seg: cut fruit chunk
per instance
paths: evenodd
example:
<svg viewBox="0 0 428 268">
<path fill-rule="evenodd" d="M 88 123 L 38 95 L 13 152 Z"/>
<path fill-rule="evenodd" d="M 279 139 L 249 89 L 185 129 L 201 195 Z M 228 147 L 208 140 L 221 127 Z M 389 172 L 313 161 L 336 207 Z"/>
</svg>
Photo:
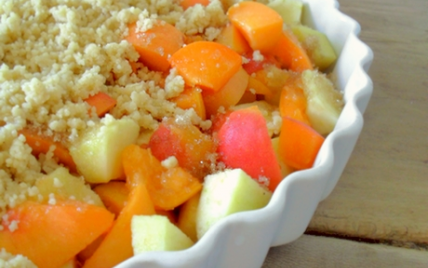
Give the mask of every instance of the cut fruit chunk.
<svg viewBox="0 0 428 268">
<path fill-rule="evenodd" d="M 48 205 L 32 202 L 26 202 L 12 209 L 7 212 L 7 223 L 3 220 L 3 229 L 0 233 L 0 248 L 4 248 L 8 252 L 15 255 L 20 254 L 29 258 L 37 267 L 54 268 L 60 267 L 76 256 L 77 254 L 98 237 L 109 229 L 113 222 L 114 216 L 104 208 L 77 201 L 66 201 L 62 202 L 58 200 L 56 205 Z M 14 221 L 16 230 L 10 229 Z"/>
<path fill-rule="evenodd" d="M 294 34 L 306 50 L 308 54 L 314 64 L 319 70 L 323 71 L 336 61 L 337 57 L 335 52 L 331 44 L 326 35 L 318 31 L 306 26 L 302 25 L 296 25 L 291 28 Z"/>
<path fill-rule="evenodd" d="M 102 117 L 104 115 L 109 111 L 116 105 L 117 101 L 105 93 L 104 92 L 100 92 L 96 94 L 92 96 L 91 96 L 84 100 L 86 102 L 92 107 L 95 108 L 95 111 L 98 116 L 98 117 Z"/>
<path fill-rule="evenodd" d="M 130 25 L 128 31 L 129 35 L 125 39 L 132 44 L 137 52 L 140 54 L 140 61 L 142 62 L 152 70 L 166 72 L 170 68 L 169 57 L 181 48 L 184 44 L 184 35 L 176 28 L 174 26 L 163 21 L 157 21 L 153 27 L 145 31 L 139 31 L 136 23 Z"/>
<path fill-rule="evenodd" d="M 136 255 L 144 252 L 157 251 L 172 251 L 183 250 L 192 246 L 195 243 L 181 231 L 178 227 L 171 223 L 167 217 L 158 215 L 154 215 L 150 216 L 134 216 L 131 223 L 132 237 L 132 243 L 134 255 Z"/>
<path fill-rule="evenodd" d="M 313 128 L 322 135 L 327 135 L 333 130 L 339 117 L 343 107 L 343 97 L 341 93 L 335 89 L 331 81 L 323 74 L 316 71 L 309 71 L 309 70 L 302 73 L 302 80 L 304 93 L 307 99 L 306 113 Z"/>
<path fill-rule="evenodd" d="M 188 124 L 182 124 L 178 123 L 172 119 L 167 119 L 162 122 L 152 135 L 149 143 L 149 147 L 152 153 L 158 160 L 162 161 L 173 155 L 177 159 L 179 166 L 189 171 L 192 175 L 201 180 L 208 173 L 209 169 L 215 149 L 215 145 L 211 137 L 201 132 L 196 126 Z"/>
<path fill-rule="evenodd" d="M 267 205 L 270 199 L 272 194 L 250 177 L 241 169 L 233 169 L 206 176 L 199 204 L 197 215 L 197 235 L 200 239 L 208 230 L 211 227 L 220 220 L 227 216 L 238 212 L 258 209 Z"/>
<path fill-rule="evenodd" d="M 245 1 L 236 4 L 229 8 L 227 15 L 232 24 L 238 28 L 253 50 L 259 50 L 262 52 L 267 52 L 274 47 L 278 40 L 281 32 L 282 31 L 283 21 L 280 15 L 273 9 L 261 3 L 249 1 Z"/>
<path fill-rule="evenodd" d="M 188 200 L 180 207 L 177 225 L 189 238 L 196 242 L 197 241 L 196 226 L 197 211 L 198 209 L 201 191 L 192 197 Z"/>
<path fill-rule="evenodd" d="M 171 100 L 173 102 L 180 108 L 185 109 L 189 109 L 193 108 L 196 113 L 202 120 L 206 120 L 206 111 L 203 98 L 202 96 L 201 89 L 193 87 L 186 87 L 184 91 L 179 95 Z"/>
<path fill-rule="evenodd" d="M 224 45 L 225 45 L 241 55 L 251 51 L 251 49 L 247 42 L 237 28 L 232 24 L 227 24 L 223 29 L 215 41 Z"/>
<path fill-rule="evenodd" d="M 198 86 L 203 90 L 207 90 L 213 92 L 220 90 L 240 68 L 241 66 L 242 59 L 240 55 L 231 49 L 224 45 L 219 43 L 206 41 L 197 41 L 199 42 L 194 42 L 182 48 L 172 55 L 170 59 L 171 64 L 183 78 L 186 84 L 191 87 Z"/>
<path fill-rule="evenodd" d="M 320 149 L 324 141 L 324 137 L 322 136 L 309 126 L 301 122 L 287 117 L 283 118 L 279 144 L 279 151 L 280 157 L 284 162 L 287 165 L 298 170 L 305 169 L 312 167 Z"/>
<path fill-rule="evenodd" d="M 120 159 L 122 150 L 128 145 L 136 142 L 139 132 L 139 126 L 133 120 L 125 118 L 117 120 L 106 114 L 104 124 L 100 124 L 90 129 L 81 136 L 78 141 L 71 146 L 70 152 L 77 166 L 78 171 L 82 174 L 87 182 L 92 183 L 104 183 L 114 179 L 120 178 L 124 176 L 123 170 Z"/>
<path fill-rule="evenodd" d="M 217 131 L 218 143 L 217 151 L 219 155 L 219 161 L 223 162 L 227 168 L 240 168 L 253 178 L 262 184 L 267 185 L 272 192 L 282 179 L 280 168 L 273 149 L 269 133 L 264 116 L 256 106 L 250 107 L 233 111 L 229 114 Z"/>
<path fill-rule="evenodd" d="M 61 197 L 64 199 L 73 199 L 87 203 L 92 204 L 99 206 L 104 207 L 103 203 L 100 198 L 89 186 L 84 183 L 83 179 L 73 176 L 69 172 L 66 168 L 60 167 L 54 171 L 44 177 L 40 179 L 36 182 L 36 186 L 46 202 L 49 200 L 51 194 L 53 194 L 57 197 Z"/>
<path fill-rule="evenodd" d="M 301 18 L 303 7 L 303 2 L 299 0 L 273 0 L 269 1 L 268 6 L 275 10 L 282 18 L 285 24 L 294 25 L 294 24 L 298 24 L 301 22 Z"/>
<path fill-rule="evenodd" d="M 206 110 L 207 116 L 209 118 L 217 113 L 220 107 L 227 109 L 232 106 L 237 104 L 242 97 L 246 89 L 248 84 L 249 76 L 245 70 L 242 67 L 226 84 L 223 88 L 216 92 L 207 92 L 202 94 Z"/>
<path fill-rule="evenodd" d="M 99 197 L 102 201 L 108 210 L 115 214 L 117 216 L 119 215 L 125 205 L 129 195 L 129 190 L 125 182 L 119 181 L 110 181 L 110 182 L 102 184 L 97 185 L 94 189 L 95 193 L 97 193 Z"/>
</svg>

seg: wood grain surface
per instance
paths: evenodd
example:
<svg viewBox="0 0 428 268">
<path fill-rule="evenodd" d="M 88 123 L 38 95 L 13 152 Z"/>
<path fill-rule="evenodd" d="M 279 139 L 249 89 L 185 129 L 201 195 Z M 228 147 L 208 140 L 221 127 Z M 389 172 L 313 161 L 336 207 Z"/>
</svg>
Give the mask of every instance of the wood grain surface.
<svg viewBox="0 0 428 268">
<path fill-rule="evenodd" d="M 357 0 L 340 0 L 340 10 L 358 21 L 362 29 L 360 38 L 374 50 L 374 60 L 369 73 L 374 83 L 374 92 L 364 116 L 365 122 L 360 138 L 340 180 L 331 195 L 319 205 L 308 228 L 308 233 L 327 234 L 338 238 L 315 237 L 306 235 L 295 242 L 278 248 L 271 249 L 263 268 L 284 267 L 428 267 L 428 252 L 424 251 L 428 246 L 428 0 Z M 348 238 L 357 240 L 371 241 L 373 244 L 344 240 Z M 385 248 L 384 243 L 395 246 Z"/>
</svg>

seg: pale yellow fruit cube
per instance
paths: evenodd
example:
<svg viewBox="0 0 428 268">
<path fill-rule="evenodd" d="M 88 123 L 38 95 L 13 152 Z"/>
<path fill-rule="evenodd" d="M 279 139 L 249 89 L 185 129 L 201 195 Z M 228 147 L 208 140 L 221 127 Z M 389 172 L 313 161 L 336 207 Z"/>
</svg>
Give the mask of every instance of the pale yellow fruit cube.
<svg viewBox="0 0 428 268">
<path fill-rule="evenodd" d="M 140 130 L 139 125 L 132 120 L 127 118 L 123 118 L 117 120 L 106 114 L 106 118 L 98 125 L 90 129 L 81 136 L 78 141 L 73 144 L 70 149 L 71 154 L 79 172 L 83 175 L 86 181 L 90 183 L 105 183 L 113 179 L 116 179 L 124 176 L 121 160 L 121 154 L 125 147 L 131 144 L 135 144 Z"/>
<path fill-rule="evenodd" d="M 181 231 L 178 227 L 171 223 L 166 216 L 156 215 L 147 216 L 145 215 L 139 215 L 137 216 L 133 216 L 131 223 L 132 243 L 133 250 L 135 255 L 145 252 L 156 251 L 174 251 L 187 249 L 195 243 Z"/>
</svg>

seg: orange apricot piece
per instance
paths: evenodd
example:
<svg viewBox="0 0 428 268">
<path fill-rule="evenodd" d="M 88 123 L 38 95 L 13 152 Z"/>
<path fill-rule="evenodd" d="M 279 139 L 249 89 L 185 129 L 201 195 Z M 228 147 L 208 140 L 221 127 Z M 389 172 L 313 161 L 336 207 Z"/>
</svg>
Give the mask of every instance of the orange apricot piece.
<svg viewBox="0 0 428 268">
<path fill-rule="evenodd" d="M 219 43 L 207 41 L 200 41 L 198 42 L 194 42 L 182 48 L 172 55 L 170 59 L 171 66 L 177 69 L 178 74 L 182 76 L 186 84 L 191 87 L 200 87 L 203 91 L 205 90 L 214 92 L 220 90 L 240 68 L 242 60 L 240 55 L 231 49 L 224 45 Z"/>
<path fill-rule="evenodd" d="M 7 212 L 7 221 L 3 220 L 3 230 L 0 231 L 0 248 L 4 248 L 8 252 L 12 254 L 20 254 L 29 258 L 37 267 L 54 268 L 60 267 L 76 256 L 83 249 L 108 230 L 112 224 L 115 216 L 104 208 L 77 201 L 73 201 L 69 200 L 65 201 L 58 200 L 55 205 L 42 204 L 28 201 L 12 209 Z M 13 222 L 17 223 L 17 230 L 11 230 L 9 226 Z"/>
<path fill-rule="evenodd" d="M 53 137 L 42 134 L 37 128 L 31 128 L 27 127 L 17 132 L 22 135 L 26 138 L 26 142 L 32 149 L 32 155 L 38 156 L 40 153 L 47 154 L 51 146 L 55 146 L 53 153 L 58 159 L 62 163 L 66 166 L 72 171 L 76 171 L 76 165 L 68 150 L 61 142 L 55 141 Z"/>
<path fill-rule="evenodd" d="M 130 191 L 125 182 L 121 181 L 109 181 L 111 182 L 100 184 L 95 186 L 93 190 L 97 193 L 108 210 L 118 216 L 123 208 L 126 204 L 128 197 Z"/>
<path fill-rule="evenodd" d="M 251 51 L 251 49 L 247 42 L 237 28 L 233 24 L 229 24 L 224 27 L 215 41 L 224 45 L 225 45 L 233 50 L 239 54 L 243 55 Z"/>
<path fill-rule="evenodd" d="M 188 8 L 196 5 L 199 4 L 203 6 L 207 6 L 210 2 L 210 0 L 180 0 L 179 3 L 181 7 L 185 10 L 188 9 Z"/>
<path fill-rule="evenodd" d="M 226 109 L 232 106 L 237 104 L 242 97 L 247 87 L 249 79 L 249 76 L 245 70 L 241 66 L 241 69 L 228 81 L 224 87 L 219 90 L 215 92 L 202 92 L 203 100 L 205 105 L 206 111 L 208 117 L 215 115 L 220 107 L 224 107 Z"/>
<path fill-rule="evenodd" d="M 227 15 L 232 24 L 238 28 L 253 50 L 258 50 L 262 52 L 267 52 L 276 45 L 277 42 L 282 31 L 283 23 L 282 17 L 273 9 L 261 3 L 250 1 L 244 1 L 236 4 L 229 8 Z"/>
<path fill-rule="evenodd" d="M 136 23 L 130 24 L 128 27 L 128 35 L 125 39 L 132 44 L 135 49 L 140 55 L 140 61 L 144 63 L 150 70 L 165 72 L 170 68 L 169 57 L 181 48 L 184 44 L 184 35 L 176 28 L 174 26 L 163 21 L 158 21 L 153 27 L 145 31 L 139 31 Z"/>
<path fill-rule="evenodd" d="M 300 44 L 298 40 L 291 32 L 287 31 L 283 31 L 279 36 L 279 40 L 269 53 L 275 57 L 280 63 L 282 68 L 288 69 L 295 72 L 301 72 L 305 70 L 312 70 L 313 66 L 311 61 L 304 48 Z"/>
<path fill-rule="evenodd" d="M 98 117 L 102 117 L 104 115 L 109 111 L 116 105 L 117 101 L 113 98 L 108 95 L 108 94 L 101 92 L 98 93 L 85 99 L 84 101 L 88 103 L 90 106 L 95 108 L 96 113 Z"/>
<path fill-rule="evenodd" d="M 185 90 L 176 97 L 171 99 L 172 102 L 176 103 L 176 105 L 180 108 L 184 109 L 188 109 L 193 108 L 198 116 L 203 120 L 207 119 L 206 118 L 206 111 L 204 103 L 200 89 L 192 87 L 186 87 Z"/>
</svg>

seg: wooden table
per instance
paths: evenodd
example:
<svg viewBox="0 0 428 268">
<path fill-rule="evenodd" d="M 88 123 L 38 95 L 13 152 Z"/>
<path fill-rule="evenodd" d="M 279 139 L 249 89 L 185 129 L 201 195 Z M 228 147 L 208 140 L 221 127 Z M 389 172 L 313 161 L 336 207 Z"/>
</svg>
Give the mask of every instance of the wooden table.
<svg viewBox="0 0 428 268">
<path fill-rule="evenodd" d="M 365 122 L 361 136 L 341 178 L 332 194 L 324 201 L 320 203 L 304 236 L 291 244 L 271 249 L 263 268 L 288 267 L 428 267 L 428 69 L 428 0 L 423 0 L 340 0 L 340 9 L 360 23 L 362 30 L 360 38 L 374 50 L 374 60 L 369 73 L 374 83 L 374 90 L 371 100 L 364 116 Z"/>
</svg>

